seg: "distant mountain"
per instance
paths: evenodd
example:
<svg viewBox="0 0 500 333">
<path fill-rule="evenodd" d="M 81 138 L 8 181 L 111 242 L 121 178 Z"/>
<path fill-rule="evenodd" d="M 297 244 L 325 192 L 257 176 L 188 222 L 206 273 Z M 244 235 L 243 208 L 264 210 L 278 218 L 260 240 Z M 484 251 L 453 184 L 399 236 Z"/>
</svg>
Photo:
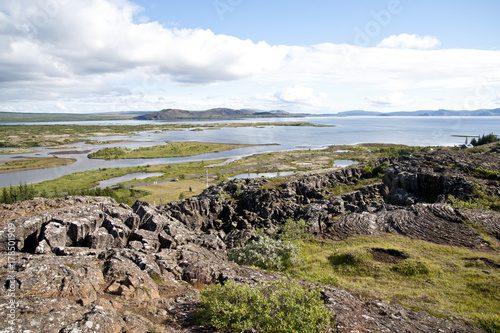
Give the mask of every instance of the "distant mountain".
<svg viewBox="0 0 500 333">
<path fill-rule="evenodd" d="M 376 116 L 383 115 L 383 113 L 381 112 L 370 111 L 358 110 L 353 110 L 351 111 L 345 111 L 337 113 L 336 115 L 343 116 Z M 331 116 L 331 114 L 327 114 L 324 116 Z"/>
<path fill-rule="evenodd" d="M 133 119 L 134 117 L 150 112 L 138 111 L 125 111 L 123 112 L 90 113 L 85 114 L 67 113 L 41 113 L 9 112 L 0 112 L 0 123 L 13 123 L 36 122 L 54 122 L 77 121 L 92 121 L 115 120 L 124 120 Z"/>
<path fill-rule="evenodd" d="M 270 117 L 268 118 L 283 117 L 304 117 L 306 114 L 293 114 L 280 110 L 264 111 L 252 109 L 241 109 L 237 110 L 228 108 L 215 108 L 203 111 L 190 111 L 178 109 L 167 109 L 138 116 L 134 119 L 141 120 L 159 120 L 166 121 L 189 120 L 207 120 L 251 118 L 263 118 Z"/>
<path fill-rule="evenodd" d="M 495 109 L 490 109 L 468 110 L 461 111 L 447 110 L 442 109 L 438 110 L 431 110 L 409 111 L 387 112 L 366 111 L 360 110 L 348 111 L 340 112 L 335 115 L 340 116 L 423 116 L 421 117 L 444 116 L 500 116 L 500 108 Z"/>
</svg>

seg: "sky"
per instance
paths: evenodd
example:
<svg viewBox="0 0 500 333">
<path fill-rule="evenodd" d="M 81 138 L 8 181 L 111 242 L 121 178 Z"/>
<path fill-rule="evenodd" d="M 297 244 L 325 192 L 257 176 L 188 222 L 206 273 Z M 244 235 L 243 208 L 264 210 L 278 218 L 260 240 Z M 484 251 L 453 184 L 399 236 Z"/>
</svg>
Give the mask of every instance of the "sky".
<svg viewBox="0 0 500 333">
<path fill-rule="evenodd" d="M 455 110 L 491 109 L 500 107 L 500 0 L 342 0 L 310 0 L 306 1 L 260 0 L 1 0 L 0 5 L 0 111 L 24 112 L 79 113 L 126 111 L 155 111 L 168 108 L 199 110 L 221 107 L 315 113 L 335 113 L 348 110 L 399 111 L 448 109 Z"/>
</svg>

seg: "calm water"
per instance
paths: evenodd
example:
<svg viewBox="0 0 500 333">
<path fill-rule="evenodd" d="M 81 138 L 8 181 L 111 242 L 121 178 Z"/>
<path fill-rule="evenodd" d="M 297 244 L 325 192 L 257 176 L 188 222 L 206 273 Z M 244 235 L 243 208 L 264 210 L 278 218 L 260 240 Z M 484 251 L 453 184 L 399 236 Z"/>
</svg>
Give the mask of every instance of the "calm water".
<svg viewBox="0 0 500 333">
<path fill-rule="evenodd" d="M 76 144 L 79 148 L 58 150 L 41 148 L 37 153 L 16 155 L 0 155 L 0 161 L 12 160 L 20 157 L 51 156 L 74 158 L 78 161 L 69 166 L 47 169 L 4 174 L 0 174 L 0 187 L 43 181 L 80 171 L 103 168 L 161 164 L 220 159 L 236 159 L 256 153 L 302 149 L 321 149 L 330 145 L 366 143 L 394 143 L 410 145 L 451 146 L 463 144 L 466 140 L 452 135 L 474 135 L 494 133 L 498 135 L 500 127 L 500 117 L 309 117 L 303 118 L 252 119 L 229 121 L 213 121 L 230 123 L 253 122 L 289 122 L 302 121 L 326 125 L 335 125 L 335 127 L 282 127 L 276 126 L 261 128 L 224 128 L 216 130 L 194 131 L 185 130 L 158 133 L 144 132 L 137 136 L 98 137 L 93 139 L 110 140 L 120 139 L 129 141 L 105 145 L 90 145 L 83 143 Z M 168 141 L 198 141 L 227 143 L 278 144 L 266 146 L 242 148 L 229 151 L 186 157 L 173 158 L 103 161 L 105 160 L 89 160 L 86 155 L 78 152 L 86 150 L 94 151 L 107 147 L 124 147 L 133 148 L 163 144 Z M 104 122 L 72 122 L 67 124 L 100 124 L 104 125 L 125 124 L 133 125 L 147 123 L 143 121 L 106 121 Z M 189 122 L 195 127 L 204 122 Z M 60 151 L 74 151 L 69 154 L 61 154 Z"/>
<path fill-rule="evenodd" d="M 228 178 L 230 179 L 234 179 L 255 178 L 271 178 L 281 176 L 285 176 L 297 173 L 296 171 L 285 171 L 283 172 L 275 172 L 255 173 L 251 173 L 241 174 L 231 177 Z"/>
<path fill-rule="evenodd" d="M 338 167 L 348 167 L 357 164 L 359 164 L 359 162 L 351 160 L 344 160 L 340 159 L 342 160 L 335 160 L 333 164 L 333 166 Z"/>
</svg>

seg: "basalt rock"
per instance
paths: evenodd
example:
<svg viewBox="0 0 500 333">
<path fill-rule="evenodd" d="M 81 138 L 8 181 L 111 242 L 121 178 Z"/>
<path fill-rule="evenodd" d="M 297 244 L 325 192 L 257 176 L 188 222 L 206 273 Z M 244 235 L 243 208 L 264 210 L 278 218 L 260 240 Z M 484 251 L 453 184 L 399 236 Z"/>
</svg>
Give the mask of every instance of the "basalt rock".
<svg viewBox="0 0 500 333">
<path fill-rule="evenodd" d="M 454 209 L 443 201 L 450 195 L 463 200 L 473 198 L 478 184 L 484 185 L 492 196 L 500 192 L 498 183 L 475 177 L 476 168 L 497 169 L 500 161 L 495 154 L 470 157 L 462 152 L 432 152 L 425 154 L 391 159 L 383 180 L 377 180 L 360 166 L 322 174 L 293 177 L 283 183 L 264 179 L 245 179 L 226 181 L 211 187 L 198 196 L 156 207 L 140 201 L 132 207 L 117 203 L 111 198 L 69 197 L 62 199 L 37 199 L 0 207 L 0 284 L 5 291 L 0 298 L 0 316 L 7 319 L 13 299 L 16 311 L 15 329 L 39 332 L 210 332 L 208 328 L 196 327 L 190 319 L 197 302 L 197 287 L 229 280 L 251 284 L 284 278 L 279 275 L 236 265 L 227 259 L 229 250 L 255 237 L 258 230 L 272 236 L 281 232 L 286 221 L 303 219 L 308 223 L 309 232 L 319 238 L 337 240 L 359 235 L 375 235 L 391 233 L 442 244 L 489 250 L 489 244 L 471 225 L 486 231 L 495 239 L 500 240 L 500 213 L 487 210 Z M 481 331 L 459 320 L 451 321 L 396 304 L 358 297 L 344 290 L 321 285 L 326 308 L 334 311 L 338 331 L 393 332 L 477 332 Z M 352 190 L 338 194 L 338 185 Z M 9 298 L 7 292 L 14 290 L 16 298 Z M 1 322 L 0 330 L 8 329 L 6 322 Z M 362 180 L 370 185 L 357 186 Z"/>
</svg>

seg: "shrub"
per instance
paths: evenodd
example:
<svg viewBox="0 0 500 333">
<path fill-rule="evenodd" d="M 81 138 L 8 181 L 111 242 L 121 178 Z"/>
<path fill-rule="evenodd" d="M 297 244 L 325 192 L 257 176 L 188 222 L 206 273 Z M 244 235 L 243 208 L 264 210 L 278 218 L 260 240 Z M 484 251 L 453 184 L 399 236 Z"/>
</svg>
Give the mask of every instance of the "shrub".
<svg viewBox="0 0 500 333">
<path fill-rule="evenodd" d="M 243 332 L 247 330 L 256 330 L 260 332 L 274 333 L 297 332 L 319 332 L 324 328 L 331 324 L 331 313 L 324 307 L 319 288 L 307 289 L 303 288 L 295 281 L 282 280 L 277 282 L 260 284 L 253 288 L 247 285 L 229 281 L 223 285 L 216 285 L 202 291 L 200 306 L 197 310 L 195 316 L 198 322 L 203 325 L 209 325 L 225 332 Z"/>
<path fill-rule="evenodd" d="M 307 230 L 309 226 L 309 223 L 303 219 L 300 219 L 297 221 L 290 218 L 286 220 L 281 229 L 281 233 L 278 236 L 280 240 L 287 241 L 295 241 L 307 238 Z"/>
<path fill-rule="evenodd" d="M 489 133 L 491 134 L 479 136 L 478 139 L 474 138 L 471 140 L 471 144 L 474 146 L 478 146 L 494 142 L 499 141 L 500 139 L 497 135 L 494 135 L 493 133 Z"/>
<path fill-rule="evenodd" d="M 241 265 L 255 266 L 264 269 L 282 271 L 294 265 L 299 259 L 299 246 L 289 241 L 280 240 L 276 240 L 265 235 L 261 235 L 257 240 L 250 241 L 244 245 L 244 246 L 232 249 L 229 255 L 229 259 Z"/>
<path fill-rule="evenodd" d="M 372 176 L 372 177 L 376 177 L 380 178 L 383 177 L 385 169 L 390 166 L 389 162 L 386 161 L 382 163 L 376 166 L 374 166 L 372 162 L 364 166 L 362 170 L 364 174 L 368 174 Z"/>
<path fill-rule="evenodd" d="M 495 179 L 500 179 L 500 171 L 481 168 L 476 168 L 474 171 L 478 177 L 486 179 L 497 180 Z"/>
<path fill-rule="evenodd" d="M 430 271 L 428 267 L 423 263 L 419 261 L 408 259 L 400 262 L 393 266 L 393 271 L 405 276 L 428 275 Z"/>
</svg>

